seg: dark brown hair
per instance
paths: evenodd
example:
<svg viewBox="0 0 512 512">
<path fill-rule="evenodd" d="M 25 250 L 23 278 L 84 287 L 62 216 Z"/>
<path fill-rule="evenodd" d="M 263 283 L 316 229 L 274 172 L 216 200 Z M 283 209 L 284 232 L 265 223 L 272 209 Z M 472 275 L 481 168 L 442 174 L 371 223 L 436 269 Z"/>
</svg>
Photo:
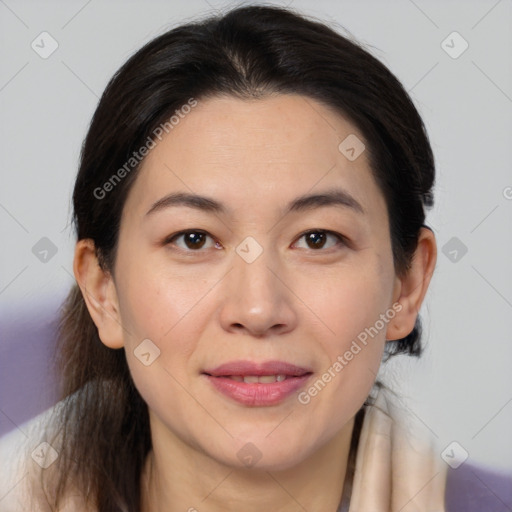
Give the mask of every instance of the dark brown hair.
<svg viewBox="0 0 512 512">
<path fill-rule="evenodd" d="M 432 190 L 435 172 L 432 152 L 423 122 L 409 96 L 395 76 L 364 48 L 321 23 L 282 8 L 261 6 L 249 6 L 231 10 L 225 14 L 174 28 L 148 43 L 127 61 L 110 81 L 100 100 L 82 148 L 81 162 L 73 194 L 74 222 L 78 239 L 93 239 L 102 269 L 113 272 L 122 209 L 139 167 L 135 165 L 104 197 L 98 198 L 98 191 L 132 156 L 147 140 L 154 139 L 154 130 L 192 98 L 198 101 L 221 94 L 253 99 L 270 94 L 296 93 L 321 102 L 353 123 L 364 136 L 372 171 L 386 201 L 395 269 L 398 276 L 408 271 L 425 217 L 425 208 L 432 205 Z M 61 437 L 61 448 L 55 480 L 47 496 L 55 508 L 71 483 L 102 512 L 138 512 L 141 498 L 140 481 L 142 467 L 151 445 L 148 411 L 131 378 L 123 349 L 113 351 L 102 344 L 79 289 L 75 285 L 63 307 L 57 351 L 62 404 L 54 424 Z M 406 338 L 387 343 L 387 354 L 421 354 L 419 317 L 415 328 Z"/>
</svg>

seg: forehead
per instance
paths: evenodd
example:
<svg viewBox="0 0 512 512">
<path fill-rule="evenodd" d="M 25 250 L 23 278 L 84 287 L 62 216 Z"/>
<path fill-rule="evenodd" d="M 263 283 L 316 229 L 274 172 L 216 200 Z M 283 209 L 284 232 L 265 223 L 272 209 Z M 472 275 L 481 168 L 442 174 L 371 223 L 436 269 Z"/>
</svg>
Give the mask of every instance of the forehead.
<svg viewBox="0 0 512 512">
<path fill-rule="evenodd" d="M 361 203 L 377 209 L 385 205 L 370 169 L 366 150 L 355 159 L 347 157 L 345 140 L 358 152 L 363 149 L 364 137 L 353 124 L 317 101 L 298 95 L 276 95 L 258 99 L 244 100 L 232 97 L 217 97 L 201 100 L 170 129 L 147 155 L 128 199 L 134 208 L 148 206 L 167 193 L 178 190 L 210 196 L 235 207 L 250 204 L 260 208 L 272 208 L 271 203 L 282 203 L 304 194 L 335 186 L 342 186 Z"/>
</svg>

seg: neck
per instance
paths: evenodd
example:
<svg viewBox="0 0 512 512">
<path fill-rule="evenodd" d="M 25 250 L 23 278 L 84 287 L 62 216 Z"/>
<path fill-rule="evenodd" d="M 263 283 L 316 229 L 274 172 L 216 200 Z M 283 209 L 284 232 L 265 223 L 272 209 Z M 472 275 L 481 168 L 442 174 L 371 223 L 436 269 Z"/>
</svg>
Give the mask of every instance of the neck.
<svg viewBox="0 0 512 512">
<path fill-rule="evenodd" d="M 247 512 L 270 510 L 277 512 L 336 512 L 341 499 L 346 472 L 354 421 L 352 420 L 329 441 L 310 456 L 294 467 L 278 471 L 229 467 L 180 442 L 170 446 L 163 443 L 154 444 L 147 458 L 142 474 L 142 512 L 199 512 L 206 509 L 210 512 L 219 512 L 227 510 L 243 510 Z"/>
</svg>

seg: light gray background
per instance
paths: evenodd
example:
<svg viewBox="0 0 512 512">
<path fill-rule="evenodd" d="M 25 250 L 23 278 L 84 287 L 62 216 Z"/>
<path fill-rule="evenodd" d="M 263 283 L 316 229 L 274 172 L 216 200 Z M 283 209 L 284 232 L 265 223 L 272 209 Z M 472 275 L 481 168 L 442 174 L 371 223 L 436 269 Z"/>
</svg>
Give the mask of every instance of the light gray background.
<svg viewBox="0 0 512 512">
<path fill-rule="evenodd" d="M 369 45 L 370 51 L 390 68 L 410 92 L 425 121 L 435 153 L 437 166 L 436 206 L 427 218 L 438 239 L 439 255 L 436 273 L 422 311 L 427 351 L 420 361 L 402 357 L 391 362 L 386 372 L 388 381 L 403 394 L 406 405 L 432 432 L 442 449 L 455 440 L 468 452 L 470 461 L 512 471 L 512 272 L 511 268 L 512 240 L 512 1 L 428 1 L 422 0 L 372 1 L 296 0 L 271 3 L 290 6 L 331 23 Z M 73 236 L 69 227 L 70 199 L 81 143 L 100 95 L 110 77 L 141 44 L 182 21 L 237 3 L 211 0 L 163 1 L 77 1 L 55 2 L 0 0 L 1 63 L 0 70 L 1 152 L 0 222 L 2 227 L 0 290 L 2 341 L 0 345 L 0 416 L 7 430 L 46 407 L 51 393 L 40 389 L 46 363 L 43 331 L 72 283 Z M 446 53 L 441 43 L 455 30 L 469 43 L 469 48 L 455 60 Z M 58 49 L 45 60 L 31 48 L 31 44 L 45 30 L 58 42 Z M 36 258 L 31 249 L 44 236 L 57 245 L 58 253 L 44 264 Z M 468 248 L 465 256 L 443 253 L 443 247 L 454 236 Z M 20 353 L 16 331 L 29 323 L 30 342 Z M 22 373 L 11 367 L 32 355 L 34 360 Z M 36 391 L 45 397 L 28 407 L 28 395 Z M 461 41 L 447 41 L 457 51 Z"/>
</svg>

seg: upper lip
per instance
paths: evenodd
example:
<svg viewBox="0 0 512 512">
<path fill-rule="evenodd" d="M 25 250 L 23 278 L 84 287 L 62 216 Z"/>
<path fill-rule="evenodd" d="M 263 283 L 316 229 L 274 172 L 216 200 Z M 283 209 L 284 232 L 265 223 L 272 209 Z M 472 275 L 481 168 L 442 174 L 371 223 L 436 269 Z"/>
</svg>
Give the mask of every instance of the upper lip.
<svg viewBox="0 0 512 512">
<path fill-rule="evenodd" d="M 311 373 L 311 369 L 305 367 L 301 367 L 284 361 L 268 361 L 259 363 L 245 360 L 238 360 L 225 363 L 215 368 L 204 370 L 204 373 L 215 377 L 224 376 L 260 376 L 279 375 L 294 376 L 299 377 Z"/>
</svg>

